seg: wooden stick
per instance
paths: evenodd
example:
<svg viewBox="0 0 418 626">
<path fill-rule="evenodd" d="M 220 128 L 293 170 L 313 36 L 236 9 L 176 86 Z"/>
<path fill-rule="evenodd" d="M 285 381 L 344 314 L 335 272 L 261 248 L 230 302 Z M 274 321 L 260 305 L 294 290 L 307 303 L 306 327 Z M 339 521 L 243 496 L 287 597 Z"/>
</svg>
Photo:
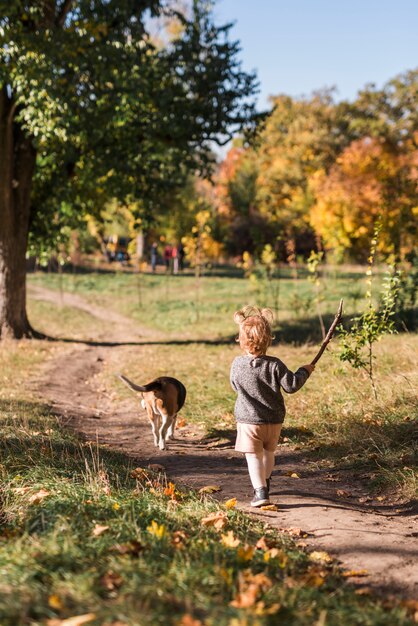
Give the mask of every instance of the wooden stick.
<svg viewBox="0 0 418 626">
<path fill-rule="evenodd" d="M 343 304 L 343 299 L 341 299 L 339 305 L 338 310 L 333 321 L 323 342 L 315 358 L 311 361 L 311 365 L 315 365 L 320 358 L 331 340 L 337 325 L 341 320 L 342 316 Z"/>
</svg>

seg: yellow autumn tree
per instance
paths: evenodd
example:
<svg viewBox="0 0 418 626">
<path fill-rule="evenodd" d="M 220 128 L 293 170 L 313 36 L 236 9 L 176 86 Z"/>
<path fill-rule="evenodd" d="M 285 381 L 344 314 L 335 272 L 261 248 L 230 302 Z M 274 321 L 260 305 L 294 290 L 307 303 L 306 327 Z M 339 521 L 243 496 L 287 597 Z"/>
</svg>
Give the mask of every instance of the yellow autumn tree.
<svg viewBox="0 0 418 626">
<path fill-rule="evenodd" d="M 365 260 L 369 244 L 377 218 L 381 219 L 382 227 L 380 241 L 382 251 L 394 253 L 398 258 L 403 258 L 407 252 L 411 251 L 416 230 L 417 207 L 416 150 L 405 150 L 405 145 L 399 146 L 377 138 L 365 137 L 351 143 L 338 158 L 327 174 L 322 168 L 310 176 L 309 186 L 315 201 L 310 212 L 310 220 L 313 227 L 322 237 L 327 248 L 336 250 L 342 257 L 345 251 L 352 257 L 361 261 Z"/>
</svg>

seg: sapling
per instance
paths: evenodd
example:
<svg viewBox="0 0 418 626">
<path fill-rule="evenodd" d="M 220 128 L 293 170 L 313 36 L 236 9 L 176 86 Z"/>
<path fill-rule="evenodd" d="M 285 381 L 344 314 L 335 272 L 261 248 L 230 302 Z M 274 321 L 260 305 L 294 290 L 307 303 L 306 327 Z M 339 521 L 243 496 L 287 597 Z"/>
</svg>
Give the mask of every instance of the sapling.
<svg viewBox="0 0 418 626">
<path fill-rule="evenodd" d="M 323 299 L 322 294 L 322 290 L 321 277 L 319 269 L 321 263 L 324 255 L 323 251 L 316 252 L 312 250 L 307 261 L 307 266 L 309 274 L 309 280 L 313 283 L 314 289 L 316 307 L 322 335 L 322 339 L 324 339 L 326 334 L 325 328 L 321 312 L 321 304 Z"/>
<path fill-rule="evenodd" d="M 363 369 L 368 376 L 375 399 L 378 397 L 377 393 L 374 364 L 376 357 L 374 353 L 375 343 L 381 339 L 383 335 L 396 333 L 394 318 L 396 303 L 400 282 L 400 274 L 394 262 L 390 263 L 382 285 L 380 296 L 380 305 L 374 305 L 372 292 L 373 280 L 373 271 L 380 227 L 376 227 L 372 241 L 368 267 L 366 273 L 366 280 L 368 288 L 366 294 L 366 307 L 362 314 L 354 318 L 352 326 L 348 331 L 340 326 L 341 350 L 339 357 L 341 361 L 347 361 L 354 369 Z"/>
</svg>

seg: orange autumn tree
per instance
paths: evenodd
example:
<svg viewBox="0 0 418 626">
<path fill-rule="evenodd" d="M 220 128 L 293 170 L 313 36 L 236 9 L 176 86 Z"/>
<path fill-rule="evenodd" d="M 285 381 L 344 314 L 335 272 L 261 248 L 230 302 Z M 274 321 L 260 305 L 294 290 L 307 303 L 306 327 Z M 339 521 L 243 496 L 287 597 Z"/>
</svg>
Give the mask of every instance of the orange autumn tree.
<svg viewBox="0 0 418 626">
<path fill-rule="evenodd" d="M 396 258 L 403 258 L 413 247 L 414 226 L 418 202 L 417 194 L 416 165 L 417 151 L 406 149 L 406 141 L 401 145 L 390 143 L 382 138 L 365 137 L 351 143 L 338 158 L 327 174 L 323 168 L 314 172 L 310 179 L 310 188 L 315 200 L 310 213 L 310 220 L 313 227 L 322 237 L 327 248 L 335 250 L 341 258 L 346 252 L 352 258 L 363 261 L 367 258 L 368 243 L 372 236 L 375 223 L 379 216 L 382 226 L 380 244 L 382 251 L 395 254 Z"/>
<path fill-rule="evenodd" d="M 314 200 L 308 179 L 319 170 L 328 171 L 340 151 L 349 141 L 348 104 L 335 105 L 330 91 L 317 92 L 310 98 L 294 99 L 288 96 L 280 96 L 273 99 L 273 109 L 259 138 L 258 160 L 259 164 L 259 175 L 257 181 L 257 200 L 262 213 L 269 216 L 277 231 L 288 239 L 295 239 L 299 236 L 307 236 L 311 240 L 306 244 L 312 247 L 314 238 L 309 217 L 310 210 Z"/>
</svg>

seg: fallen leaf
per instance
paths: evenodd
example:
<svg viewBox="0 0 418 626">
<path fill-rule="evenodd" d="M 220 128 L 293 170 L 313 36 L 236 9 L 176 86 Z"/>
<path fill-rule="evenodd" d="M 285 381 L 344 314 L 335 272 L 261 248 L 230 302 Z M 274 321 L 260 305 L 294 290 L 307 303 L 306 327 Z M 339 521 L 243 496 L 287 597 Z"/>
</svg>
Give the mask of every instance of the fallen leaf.
<svg viewBox="0 0 418 626">
<path fill-rule="evenodd" d="M 99 536 L 105 532 L 109 529 L 109 526 L 104 525 L 96 524 L 92 532 L 93 536 Z"/>
<path fill-rule="evenodd" d="M 101 586 L 108 591 L 112 591 L 119 588 L 122 585 L 123 581 L 122 577 L 117 573 L 111 570 L 110 570 L 101 577 L 100 582 Z"/>
<path fill-rule="evenodd" d="M 148 480 L 149 478 L 149 474 L 147 470 L 143 468 L 139 467 L 137 468 L 136 468 L 130 472 L 130 477 L 139 480 Z"/>
<path fill-rule="evenodd" d="M 115 511 L 116 510 L 120 509 L 120 505 L 118 503 L 114 503 L 112 507 Z"/>
<path fill-rule="evenodd" d="M 260 549 L 264 551 L 270 549 L 271 545 L 269 545 L 268 541 L 265 536 L 262 536 L 257 542 L 255 545 L 256 549 Z"/>
<path fill-rule="evenodd" d="M 158 539 L 162 539 L 166 534 L 166 528 L 164 524 L 159 525 L 154 519 L 149 526 L 147 528 L 148 533 L 154 536 Z"/>
<path fill-rule="evenodd" d="M 61 620 L 59 619 L 53 619 L 47 620 L 47 626 L 81 626 L 96 619 L 96 614 L 92 613 L 75 616 Z"/>
<path fill-rule="evenodd" d="M 278 505 L 272 504 L 268 504 L 270 505 L 266 505 L 259 507 L 261 510 L 268 511 L 277 511 L 279 510 L 277 506 Z"/>
<path fill-rule="evenodd" d="M 251 570 L 247 569 L 239 573 L 238 584 L 239 589 L 234 599 L 230 602 L 230 606 L 237 608 L 249 608 L 254 606 L 260 593 L 261 593 L 272 587 L 272 581 L 262 572 L 255 575 L 252 574 Z"/>
<path fill-rule="evenodd" d="M 231 509 L 235 508 L 235 507 L 237 503 L 237 499 L 236 498 L 232 498 L 228 500 L 224 503 L 224 505 L 227 509 Z"/>
<path fill-rule="evenodd" d="M 244 562 L 248 561 L 252 559 L 254 555 L 255 549 L 254 547 L 247 544 L 239 547 L 237 551 L 237 556 L 240 561 L 244 561 Z"/>
<path fill-rule="evenodd" d="M 37 504 L 41 503 L 44 499 L 50 495 L 50 494 L 51 493 L 44 489 L 41 489 L 41 490 L 31 496 L 30 495 L 29 502 L 31 504 Z"/>
<path fill-rule="evenodd" d="M 177 419 L 176 424 L 176 425 L 178 428 L 182 428 L 188 425 L 185 419 L 183 418 L 179 418 L 181 419 Z"/>
<path fill-rule="evenodd" d="M 53 594 L 48 597 L 48 605 L 55 610 L 61 610 L 65 607 L 59 596 L 55 594 Z"/>
<path fill-rule="evenodd" d="M 139 541 L 135 540 L 130 541 L 122 544 L 116 544 L 110 548 L 111 551 L 116 552 L 122 555 L 128 555 L 137 556 L 145 548 Z"/>
<path fill-rule="evenodd" d="M 213 526 L 217 530 L 222 530 L 227 523 L 227 514 L 221 510 L 216 512 L 212 513 L 205 517 L 201 519 L 201 526 Z"/>
<path fill-rule="evenodd" d="M 323 551 L 313 551 L 308 555 L 310 560 L 311 560 L 318 563 L 327 563 L 327 564 L 332 562 L 332 558 L 327 552 Z"/>
<path fill-rule="evenodd" d="M 200 620 L 196 619 L 194 619 L 190 614 L 186 614 L 177 622 L 177 626 L 203 626 L 203 624 Z"/>
<path fill-rule="evenodd" d="M 307 537 L 309 533 L 308 533 L 300 528 L 296 527 L 293 527 L 289 528 L 279 528 L 280 532 L 283 532 L 295 537 Z"/>
<path fill-rule="evenodd" d="M 181 549 L 185 547 L 185 542 L 187 539 L 187 535 L 184 531 L 180 530 L 178 530 L 173 533 L 171 543 L 176 549 Z"/>
<path fill-rule="evenodd" d="M 369 575 L 369 573 L 366 569 L 362 569 L 360 570 L 349 570 L 342 572 L 342 576 L 345 577 L 364 577 Z"/>
<path fill-rule="evenodd" d="M 23 495 L 27 493 L 30 489 L 30 487 L 26 486 L 28 487 L 21 487 L 13 488 L 12 490 L 15 494 L 19 495 Z"/>
<path fill-rule="evenodd" d="M 345 490 L 341 489 L 337 489 L 336 491 L 336 495 L 339 497 L 352 497 L 352 494 L 349 492 Z"/>
<path fill-rule="evenodd" d="M 166 470 L 165 466 L 161 464 L 156 463 L 152 464 L 149 464 L 147 468 L 155 472 L 165 472 Z"/>
<path fill-rule="evenodd" d="M 229 548 L 233 548 L 237 547 L 240 543 L 240 540 L 234 536 L 233 531 L 229 530 L 226 534 L 222 534 L 221 537 L 221 542 L 224 546 Z"/>
<path fill-rule="evenodd" d="M 167 487 L 165 487 L 163 492 L 166 496 L 174 498 L 175 496 L 175 484 L 171 482 L 169 482 Z"/>
<path fill-rule="evenodd" d="M 212 493 L 221 491 L 221 487 L 217 485 L 210 485 L 202 487 L 198 490 L 200 494 L 201 493 L 207 493 L 211 494 Z"/>
</svg>

